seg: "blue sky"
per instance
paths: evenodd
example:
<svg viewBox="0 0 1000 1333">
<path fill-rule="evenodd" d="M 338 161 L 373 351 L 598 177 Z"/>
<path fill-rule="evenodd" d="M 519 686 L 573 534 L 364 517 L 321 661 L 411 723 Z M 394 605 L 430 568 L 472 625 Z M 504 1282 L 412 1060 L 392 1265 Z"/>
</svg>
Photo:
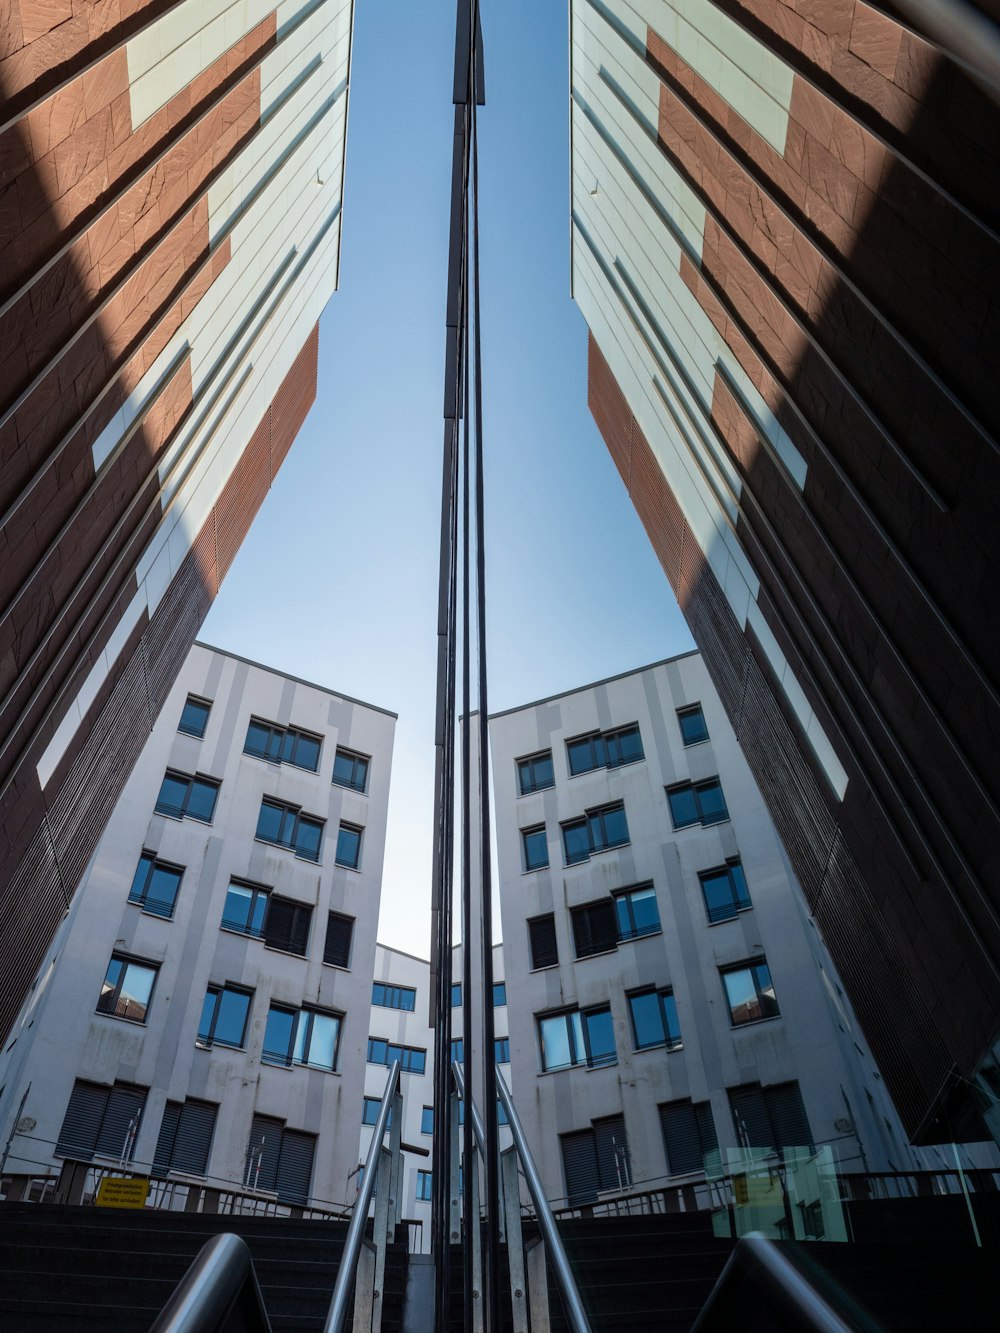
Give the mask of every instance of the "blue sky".
<svg viewBox="0 0 1000 1333">
<path fill-rule="evenodd" d="M 318 398 L 199 635 L 205 641 L 398 712 L 380 928 L 383 942 L 427 957 L 429 934 L 436 608 L 451 137 L 454 3 L 414 4 L 412 0 L 357 0 L 352 66 L 340 284 L 321 321 Z M 487 545 L 487 622 L 491 711 L 508 708 L 690 649 L 694 644 L 586 404 L 586 326 L 570 297 L 567 6 L 563 0 L 507 0 L 484 6 L 487 101 L 479 120 Z"/>
</svg>

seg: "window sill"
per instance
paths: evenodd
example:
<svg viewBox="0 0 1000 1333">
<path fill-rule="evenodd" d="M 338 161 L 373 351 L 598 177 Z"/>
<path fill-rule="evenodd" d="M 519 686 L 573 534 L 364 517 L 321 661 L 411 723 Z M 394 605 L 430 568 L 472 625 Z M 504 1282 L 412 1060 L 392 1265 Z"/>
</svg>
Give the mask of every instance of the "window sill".
<svg viewBox="0 0 1000 1333">
<path fill-rule="evenodd" d="M 592 958 L 606 957 L 617 952 L 617 944 L 606 949 L 597 950 L 583 955 L 577 955 L 575 961 L 586 961 Z"/>
<path fill-rule="evenodd" d="M 244 757 L 253 758 L 267 764 L 273 768 L 277 769 L 286 765 L 290 768 L 294 768 L 298 771 L 315 775 L 319 773 L 319 768 L 310 768 L 306 766 L 297 764 L 293 761 L 281 759 L 272 759 L 266 756 L 244 750 L 242 753 Z"/>
<path fill-rule="evenodd" d="M 351 792 L 356 795 L 367 796 L 367 788 L 360 789 L 351 785 L 338 782 L 333 778 L 330 785 L 338 787 L 341 791 Z"/>
<path fill-rule="evenodd" d="M 255 836 L 254 841 L 262 845 L 291 853 L 297 859 L 312 865 L 322 866 L 322 863 L 319 857 L 315 858 L 303 855 L 296 851 L 294 847 L 274 842 L 270 840 Z"/>
<path fill-rule="evenodd" d="M 755 1027 L 767 1023 L 780 1020 L 782 1016 L 779 1012 L 778 1014 L 767 1016 L 757 1019 L 752 1019 L 737 1023 L 731 1023 L 731 1030 L 735 1032 L 750 1027 Z"/>
<path fill-rule="evenodd" d="M 714 922 L 709 918 L 707 923 L 710 928 L 730 923 L 738 919 L 738 917 L 749 911 L 753 910 L 753 904 L 750 904 L 745 907 L 738 908 L 732 915 L 720 918 Z"/>
<path fill-rule="evenodd" d="M 322 960 L 322 965 L 333 969 L 339 971 L 347 973 L 351 971 L 349 965 L 345 964 L 341 964 L 331 963 L 324 959 Z"/>
<path fill-rule="evenodd" d="M 179 725 L 177 729 L 177 734 L 182 735 L 199 740 L 204 739 L 205 731 L 197 732 Z"/>
<path fill-rule="evenodd" d="M 132 1019 L 124 1016 L 111 1013 L 104 1010 L 94 1009 L 95 1016 L 112 1019 L 115 1021 L 127 1023 L 133 1026 L 147 1026 L 146 1019 Z"/>
<path fill-rule="evenodd" d="M 307 957 L 307 953 L 299 953 L 295 951 L 280 948 L 279 946 L 269 944 L 265 941 L 263 941 L 265 949 L 269 951 L 281 954 L 286 956 L 298 958 L 305 961 Z"/>
<path fill-rule="evenodd" d="M 592 1065 L 584 1063 L 569 1065 L 551 1069 L 543 1069 L 538 1071 L 538 1076 L 546 1076 L 579 1070 L 590 1072 L 595 1072 L 616 1067 L 618 1063 L 617 1059 Z"/>
<path fill-rule="evenodd" d="M 550 869 L 551 867 L 549 863 L 546 864 L 528 868 L 522 870 L 522 876 L 533 874 L 543 870 Z"/>
<path fill-rule="evenodd" d="M 143 914 L 158 919 L 168 921 L 172 921 L 174 914 L 172 910 L 168 913 L 153 910 L 138 900 L 128 899 L 126 904 L 138 907 Z"/>
<path fill-rule="evenodd" d="M 195 1048 L 207 1052 L 211 1052 L 217 1049 L 225 1051 L 245 1051 L 245 1045 L 237 1045 L 221 1041 L 217 1039 L 213 1041 L 207 1041 L 196 1038 L 195 1044 Z"/>
<path fill-rule="evenodd" d="M 618 943 L 618 947 L 628 943 L 632 943 L 643 939 L 654 938 L 663 934 L 662 926 L 658 928 L 624 936 L 619 938 Z"/>
<path fill-rule="evenodd" d="M 547 971 L 551 971 L 557 969 L 560 965 L 557 959 L 557 962 L 539 967 L 530 969 L 530 974 L 535 974 Z"/>
<path fill-rule="evenodd" d="M 665 1041 L 634 1048 L 634 1054 L 640 1054 L 652 1051 L 661 1051 L 665 1050 L 669 1053 L 682 1050 L 684 1045 L 683 1041 L 671 1042 Z"/>
<path fill-rule="evenodd" d="M 620 850 L 631 845 L 630 840 L 625 842 L 608 846 L 591 851 L 587 857 L 577 861 L 568 862 L 564 862 L 563 869 L 570 869 L 579 866 L 587 865 L 593 857 L 602 855 L 608 852 Z"/>
<path fill-rule="evenodd" d="M 361 872 L 359 866 L 346 864 L 335 860 L 334 865 L 336 868 L 348 870 L 359 875 Z M 303 860 L 307 858 L 299 858 Z"/>
</svg>

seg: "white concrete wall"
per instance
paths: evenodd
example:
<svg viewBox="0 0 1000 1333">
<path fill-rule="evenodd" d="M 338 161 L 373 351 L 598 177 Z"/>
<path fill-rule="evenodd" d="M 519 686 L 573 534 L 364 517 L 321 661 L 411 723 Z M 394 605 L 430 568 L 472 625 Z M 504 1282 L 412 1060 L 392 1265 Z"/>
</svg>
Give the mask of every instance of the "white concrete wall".
<svg viewBox="0 0 1000 1333">
<path fill-rule="evenodd" d="M 918 1165 L 887 1099 L 815 928 L 806 916 L 777 836 L 700 656 L 691 654 L 492 718 L 491 736 L 500 889 L 516 1103 L 552 1201 L 563 1201 L 566 1192 L 558 1137 L 604 1116 L 624 1113 L 635 1189 L 666 1184 L 667 1167 L 657 1105 L 680 1098 L 711 1102 L 720 1147 L 738 1146 L 725 1089 L 757 1080 L 765 1085 L 798 1079 L 815 1141 L 831 1144 L 844 1170 L 911 1169 Z M 612 952 L 576 960 L 569 909 L 646 880 L 654 884 L 663 933 L 619 944 Z M 536 1015 L 550 1010 L 611 1004 L 618 1063 L 602 1068 L 542 1072 Z M 559 823 L 616 799 L 624 802 L 630 837 L 629 845 L 595 854 L 581 865 L 565 866 Z M 779 1017 L 733 1028 L 718 969 L 726 965 L 766 957 L 780 1009 Z M 673 987 L 683 1044 L 679 1049 L 635 1050 L 625 992 L 648 985 Z M 565 741 L 581 734 L 638 723 L 646 758 L 628 766 L 569 777 Z M 664 788 L 672 784 L 719 776 L 730 818 L 719 825 L 673 830 Z M 710 926 L 698 874 L 738 855 L 742 860 L 753 908 Z M 555 914 L 560 965 L 532 972 L 526 920 L 549 911 Z M 518 793 L 516 759 L 551 747 L 555 769 L 555 787 L 521 797 Z M 550 868 L 524 873 L 519 830 L 546 823 Z M 711 738 L 684 748 L 675 710 L 700 702 Z"/>
<path fill-rule="evenodd" d="M 6 1085 L 4 1117 L 11 1116 L 30 1083 L 23 1116 L 34 1122 L 31 1140 L 15 1138 L 7 1169 L 59 1172 L 53 1150 L 75 1079 L 136 1082 L 150 1089 L 135 1148 L 135 1166 L 152 1162 L 166 1099 L 204 1098 L 220 1106 L 207 1174 L 218 1182 L 240 1183 L 253 1113 L 272 1115 L 318 1136 L 312 1183 L 315 1203 L 349 1203 L 365 1066 L 395 715 L 203 646 L 194 645 L 130 778 L 14 1033 L 16 1041 L 0 1058 L 0 1085 Z M 313 908 L 307 953 L 303 958 L 268 947 L 262 940 L 219 929 L 228 885 L 232 876 L 259 883 Z M 313 1005 L 343 1013 L 337 1069 L 275 1067 L 261 1062 L 263 1036 L 271 1000 L 292 1006 Z M 111 953 L 117 950 L 160 965 L 146 1024 L 137 1025 L 94 1011 Z M 264 794 L 293 804 L 327 821 L 318 865 L 254 838 L 258 814 Z M 254 990 L 245 1050 L 199 1047 L 196 1036 L 207 984 L 228 982 Z M 250 716 L 316 733 L 323 741 L 318 773 L 272 763 L 242 753 Z M 152 813 L 167 767 L 222 780 L 212 825 Z M 126 899 L 143 848 L 185 868 L 172 920 L 151 915 Z M 322 962 L 329 910 L 356 918 L 349 970 Z M 331 784 L 337 744 L 372 756 L 365 796 Z M 213 701 L 204 739 L 179 734 L 176 727 L 188 692 Z M 358 870 L 333 864 L 340 819 L 365 828 Z"/>
</svg>

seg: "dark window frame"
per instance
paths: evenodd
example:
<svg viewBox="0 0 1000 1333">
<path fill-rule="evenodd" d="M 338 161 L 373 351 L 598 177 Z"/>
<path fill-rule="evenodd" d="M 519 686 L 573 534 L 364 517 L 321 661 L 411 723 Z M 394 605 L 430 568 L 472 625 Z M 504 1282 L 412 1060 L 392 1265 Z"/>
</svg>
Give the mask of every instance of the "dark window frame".
<svg viewBox="0 0 1000 1333">
<path fill-rule="evenodd" d="M 216 996 L 211 1023 L 207 1034 L 203 1037 L 200 1030 L 201 1019 L 199 1016 L 199 1030 L 196 1036 L 196 1043 L 206 1049 L 211 1049 L 216 1045 L 236 1050 L 246 1049 L 246 1041 L 255 990 L 226 982 L 220 984 L 211 982 L 207 984 L 205 1000 L 212 994 Z M 242 996 L 247 999 L 247 1003 L 240 1042 L 236 1044 L 217 1037 L 216 1030 L 222 1006 L 221 999 L 226 992 Z M 205 1001 L 202 1001 L 203 1013 Z"/>
<path fill-rule="evenodd" d="M 520 829 L 522 856 L 523 873 L 533 873 L 539 870 L 549 867 L 550 863 L 546 826 L 544 823 Z M 537 837 L 539 833 L 543 838 L 545 852 L 545 860 L 532 864 L 529 857 L 529 838 Z"/>
<path fill-rule="evenodd" d="M 378 981 L 373 981 L 371 1002 L 373 1007 L 383 1007 L 404 1012 L 415 1012 L 417 993 L 416 988 L 390 983 Z M 402 1000 L 407 997 L 411 1003 L 396 1003 L 395 1000 Z M 383 998 L 377 998 L 376 993 L 380 988 L 383 993 Z"/>
<path fill-rule="evenodd" d="M 108 992 L 101 990 L 95 1010 L 96 1013 L 122 1021 L 142 1026 L 146 1024 L 154 995 L 160 969 L 162 963 L 115 950 L 109 959 L 102 987 L 106 984 L 112 965 L 116 962 L 124 964 L 115 983 Z M 152 973 L 152 978 L 142 1017 L 136 1018 L 115 1012 L 130 966 Z"/>
<path fill-rule="evenodd" d="M 426 1049 L 401 1045 L 386 1038 L 369 1035 L 366 1062 L 386 1068 L 390 1067 L 397 1054 L 400 1058 L 401 1072 L 413 1072 L 423 1075 L 426 1071 Z M 378 1056 L 377 1049 L 380 1045 L 385 1048 L 382 1057 Z M 413 1058 L 419 1056 L 419 1060 Z M 413 1067 L 419 1064 L 419 1068 Z"/>
<path fill-rule="evenodd" d="M 703 708 L 700 701 L 677 709 L 676 713 L 683 746 L 687 748 L 703 743 L 711 738 L 708 730 Z M 700 717 L 702 731 L 689 739 L 685 730 L 684 719 Z"/>
<path fill-rule="evenodd" d="M 718 1139 L 710 1100 L 695 1101 L 690 1097 L 657 1104 L 668 1176 L 684 1176 L 705 1171 L 704 1159 L 710 1153 L 718 1150 Z M 687 1142 L 674 1142 L 675 1158 L 681 1158 L 672 1163 L 667 1121 L 672 1112 L 688 1121 L 687 1125 L 678 1126 L 682 1140 L 686 1138 Z M 682 1153 L 682 1149 L 690 1150 L 696 1138 L 698 1147 L 696 1167 L 689 1165 L 690 1158 Z"/>
<path fill-rule="evenodd" d="M 291 725 L 283 726 L 252 714 L 249 723 L 242 753 L 273 765 L 289 764 L 303 771 L 315 773 L 319 771 L 321 759 L 323 740 L 322 736 Z M 300 741 L 316 744 L 316 763 L 303 762 L 297 755 Z M 250 747 L 250 730 L 254 725 L 268 732 L 268 739 L 263 749 Z M 287 745 L 289 753 L 284 753 Z"/>
<path fill-rule="evenodd" d="M 218 794 L 221 789 L 222 781 L 200 773 L 190 774 L 168 767 L 161 782 L 161 788 L 154 807 L 154 813 L 169 818 L 181 820 L 187 818 L 209 825 L 213 823 L 217 804 Z M 192 793 L 199 784 L 205 788 L 211 788 L 214 792 L 211 815 L 206 818 L 199 814 L 190 812 L 188 808 Z M 165 806 L 161 804 L 163 783 L 169 778 L 185 784 L 185 794 L 180 807 Z"/>
<path fill-rule="evenodd" d="M 379 1112 L 381 1105 L 381 1099 L 377 1097 L 366 1096 L 363 1096 L 362 1125 L 367 1126 L 374 1126 L 377 1121 Z"/>
<path fill-rule="evenodd" d="M 266 921 L 267 905 L 272 892 L 272 888 L 231 875 L 227 885 L 226 900 L 223 905 L 223 913 L 220 923 L 220 929 L 252 938 L 264 939 L 264 922 Z M 225 914 L 229 895 L 229 890 L 234 887 L 251 891 L 251 906 L 246 927 L 242 927 L 232 922 L 227 922 Z M 261 926 L 255 929 L 251 924 L 256 912 L 256 907 L 260 898 L 264 898 L 264 906 L 261 916 Z"/>
<path fill-rule="evenodd" d="M 179 733 L 199 739 L 203 739 L 212 707 L 214 701 L 189 693 L 183 706 L 177 729 Z M 201 721 L 201 726 L 200 730 L 184 723 L 190 705 L 204 709 L 204 715 Z"/>
<path fill-rule="evenodd" d="M 155 852 L 144 848 L 141 853 L 134 874 L 127 901 L 135 905 L 148 914 L 167 920 L 172 919 L 186 867 L 162 860 Z M 177 874 L 177 883 L 173 898 L 169 904 L 169 910 L 160 911 L 150 902 L 167 907 L 167 902 L 163 900 L 149 898 L 149 892 L 154 876 L 158 871 Z M 140 868 L 144 860 L 149 861 L 140 893 L 135 892 Z"/>
<path fill-rule="evenodd" d="M 510 1046 L 510 1040 L 509 1036 L 502 1036 L 494 1039 L 494 1062 L 497 1064 L 511 1063 Z"/>
<path fill-rule="evenodd" d="M 613 891 L 611 895 L 615 910 L 619 944 L 625 943 L 663 933 L 663 928 L 659 913 L 659 904 L 653 881 L 647 881 Z M 646 928 L 636 927 L 634 906 L 630 900 L 633 894 L 651 892 L 656 910 L 657 923 Z M 627 934 L 622 932 L 621 925 L 620 902 L 627 906 L 631 927 Z"/>
<path fill-rule="evenodd" d="M 695 782 L 690 781 L 672 785 L 665 789 L 674 831 L 679 831 L 692 827 L 711 827 L 729 821 L 730 817 L 719 777 L 716 775 L 711 778 Z M 688 792 L 692 794 L 697 811 L 696 816 L 678 823 L 671 796 L 680 795 Z M 722 813 L 706 818 L 700 797 L 702 792 L 717 787 L 722 807 Z"/>
<path fill-rule="evenodd" d="M 270 846 L 276 846 L 291 851 L 298 859 L 307 860 L 314 864 L 320 863 L 326 821 L 316 816 L 304 813 L 301 807 L 264 795 L 261 799 L 261 803 L 255 835 L 255 840 Z M 291 830 L 287 838 L 280 836 L 273 838 L 263 836 L 260 832 L 260 821 L 265 807 L 280 810 L 282 817 L 282 830 L 285 818 L 290 817 L 292 821 Z M 303 851 L 299 846 L 299 831 L 304 821 L 319 830 L 319 840 L 315 855 L 307 848 Z"/>
<path fill-rule="evenodd" d="M 340 821 L 338 827 L 337 841 L 334 861 L 337 866 L 358 871 L 360 866 L 364 831 L 364 827 L 345 821 Z M 357 835 L 355 855 L 353 861 L 341 859 L 341 838 L 344 833 Z"/>
<path fill-rule="evenodd" d="M 565 740 L 568 773 L 571 778 L 593 772 L 601 768 L 608 769 L 620 768 L 646 760 L 638 721 L 601 731 L 595 730 Z M 622 757 L 622 737 L 630 737 L 633 733 L 637 737 L 639 753 L 628 757 Z M 574 754 L 587 755 L 584 746 L 590 746 L 590 759 L 584 758 L 582 767 Z"/>
<path fill-rule="evenodd" d="M 740 856 L 728 858 L 720 865 L 698 872 L 699 880 L 709 925 L 716 925 L 736 918 L 739 913 L 752 910 L 753 906 Z M 711 907 L 706 890 L 706 880 L 727 881 L 730 892 L 730 902 L 717 907 Z M 733 873 L 738 870 L 738 876 Z"/>
<path fill-rule="evenodd" d="M 774 984 L 770 969 L 765 957 L 761 956 L 756 958 L 719 967 L 719 972 L 724 994 L 730 1014 L 731 1026 L 735 1028 L 768 1021 L 781 1016 L 780 1006 L 774 993 Z M 726 982 L 726 977 L 742 973 L 750 973 L 757 1002 L 763 1009 L 772 1006 L 774 1011 L 744 1018 L 737 1018 Z M 767 976 L 767 985 L 761 987 L 761 980 L 758 974 L 762 968 Z M 767 997 L 768 986 L 772 994 Z M 760 1003 L 767 998 L 767 1004 Z"/>
<path fill-rule="evenodd" d="M 424 1105 L 422 1108 L 421 1121 L 421 1134 L 429 1135 L 433 1135 L 433 1106 Z"/>
<path fill-rule="evenodd" d="M 637 1052 L 651 1050 L 664 1049 L 671 1051 L 681 1049 L 684 1043 L 676 1010 L 676 998 L 672 987 L 645 986 L 626 992 L 633 1040 L 633 1050 Z M 637 1028 L 633 1000 L 656 995 L 658 1012 L 663 1035 L 661 1040 L 640 1043 Z M 671 1031 L 670 1008 L 665 1002 L 668 998 L 673 1002 L 674 1032 Z"/>
<path fill-rule="evenodd" d="M 418 1170 L 415 1189 L 415 1200 L 425 1202 L 431 1201 L 432 1195 L 432 1173 L 428 1170 Z"/>
<path fill-rule="evenodd" d="M 556 1010 L 537 1013 L 535 1018 L 542 1072 L 547 1073 L 582 1067 L 590 1069 L 609 1067 L 618 1063 L 617 1046 L 614 1040 L 613 1014 L 609 1003 L 584 1007 L 571 1006 Z M 545 1065 L 545 1050 L 542 1035 L 542 1023 L 563 1019 L 566 1023 L 567 1047 L 570 1058 L 569 1063 L 550 1066 Z M 613 1049 L 611 1054 L 595 1055 L 592 1049 L 588 1019 L 605 1015 L 611 1020 L 612 1040 Z M 578 1049 L 577 1034 L 572 1019 L 574 1015 L 579 1015 L 582 1049 Z"/>
<path fill-rule="evenodd" d="M 367 793 L 367 788 L 370 771 L 371 756 L 342 746 L 336 746 L 331 782 L 334 785 L 363 795 Z M 351 778 L 347 782 L 337 777 L 337 761 L 341 758 L 351 759 Z M 364 773 L 359 785 L 357 774 L 359 760 L 364 766 Z"/>
<path fill-rule="evenodd" d="M 551 748 L 547 748 L 516 759 L 515 763 L 518 782 L 518 795 L 523 796 L 554 788 L 555 782 L 553 754 Z M 536 776 L 536 765 L 543 764 L 547 761 L 550 775 L 548 780 L 540 779 Z"/>
<path fill-rule="evenodd" d="M 587 809 L 582 816 L 559 823 L 563 842 L 564 866 L 583 864 L 595 855 L 629 845 L 631 841 L 624 801 L 618 800 Z M 616 841 L 609 841 L 606 826 L 606 816 L 620 811 L 623 819 L 625 832 L 624 838 Z M 566 838 L 567 831 L 586 830 L 589 851 L 571 854 Z M 599 838 L 594 836 L 599 830 Z"/>
<path fill-rule="evenodd" d="M 287 1052 L 283 1056 L 276 1050 L 269 1050 L 262 1045 L 261 1062 L 272 1066 L 288 1068 L 295 1066 L 329 1072 L 337 1072 L 343 1028 L 344 1013 L 312 1006 L 293 1006 L 271 1001 L 268 1011 L 268 1021 L 274 1012 L 292 1015 L 293 1019 L 289 1035 Z M 317 1063 L 307 1058 L 297 1059 L 294 1054 L 297 1047 L 300 1027 L 305 1024 L 306 1032 L 303 1042 L 303 1052 L 308 1057 L 317 1016 L 334 1019 L 337 1023 L 332 1064 Z M 267 1041 L 267 1020 L 263 1040 Z"/>
<path fill-rule="evenodd" d="M 492 1001 L 493 1008 L 507 1006 L 506 985 L 505 981 L 493 982 Z M 498 999 L 498 991 L 502 997 Z"/>
</svg>

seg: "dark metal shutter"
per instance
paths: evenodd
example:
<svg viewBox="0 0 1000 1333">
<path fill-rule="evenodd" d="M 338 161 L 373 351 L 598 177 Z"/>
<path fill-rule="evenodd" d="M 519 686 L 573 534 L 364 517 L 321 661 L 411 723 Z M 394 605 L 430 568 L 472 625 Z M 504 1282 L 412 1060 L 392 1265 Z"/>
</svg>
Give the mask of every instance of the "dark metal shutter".
<svg viewBox="0 0 1000 1333">
<path fill-rule="evenodd" d="M 571 1206 L 595 1201 L 600 1185 L 600 1175 L 594 1131 L 588 1130 L 561 1135 L 560 1140 L 568 1201 Z"/>
<path fill-rule="evenodd" d="M 598 1166 L 600 1190 L 619 1190 L 631 1185 L 631 1173 L 630 1158 L 623 1115 L 592 1122 Z"/>
<path fill-rule="evenodd" d="M 554 916 L 550 914 L 529 920 L 528 925 L 533 969 L 551 966 L 558 963 L 558 954 Z"/>
<path fill-rule="evenodd" d="M 763 1090 L 771 1124 L 775 1147 L 781 1149 L 789 1147 L 811 1147 L 813 1142 L 799 1086 L 795 1080 L 784 1084 L 768 1087 Z"/>
<path fill-rule="evenodd" d="M 699 1113 L 703 1107 L 708 1108 L 708 1103 L 702 1103 L 696 1108 L 689 1099 L 660 1105 L 660 1118 L 669 1175 L 679 1175 L 704 1169 L 704 1152 L 708 1150 L 703 1143 L 701 1117 Z M 708 1110 L 708 1120 L 714 1141 L 714 1128 L 711 1124 L 711 1114 Z"/>
<path fill-rule="evenodd" d="M 111 1089 L 106 1110 L 97 1139 L 96 1152 L 110 1157 L 131 1159 L 134 1152 L 136 1134 L 129 1139 L 130 1124 L 134 1122 L 137 1131 L 147 1096 L 147 1089 L 125 1083 L 116 1083 Z"/>
<path fill-rule="evenodd" d="M 59 1134 L 55 1151 L 55 1155 L 89 1159 L 93 1156 L 110 1092 L 110 1088 L 76 1079 Z"/>
<path fill-rule="evenodd" d="M 330 911 L 328 918 L 324 954 L 324 962 L 345 968 L 349 966 L 354 918 Z"/>
<path fill-rule="evenodd" d="M 299 1131 L 285 1129 L 282 1138 L 276 1185 L 279 1198 L 287 1202 L 306 1203 L 309 1197 L 316 1137 Z"/>
<path fill-rule="evenodd" d="M 252 1121 L 244 1176 L 247 1189 L 275 1190 L 283 1129 L 283 1122 L 269 1116 L 255 1115 Z"/>
<path fill-rule="evenodd" d="M 728 1090 L 738 1144 L 755 1148 L 775 1148 L 774 1135 L 764 1095 L 759 1085 L 748 1085 Z"/>
<path fill-rule="evenodd" d="M 300 955 L 305 955 L 312 908 L 271 894 L 269 898 L 263 928 L 264 940 L 269 946 Z"/>
<path fill-rule="evenodd" d="M 701 1148 L 703 1156 L 718 1150 L 718 1142 L 710 1102 L 706 1101 L 695 1104 L 694 1108 L 701 1144 Z"/>
<path fill-rule="evenodd" d="M 152 1174 L 158 1176 L 164 1176 L 172 1165 L 173 1152 L 181 1113 L 181 1103 L 168 1101 L 166 1104 L 154 1155 Z"/>
<path fill-rule="evenodd" d="M 197 1175 L 205 1175 L 218 1109 L 215 1104 L 188 1099 L 180 1109 L 179 1123 L 177 1128 L 170 1165 L 175 1170 Z"/>
<path fill-rule="evenodd" d="M 617 931 L 615 911 L 612 899 L 573 910 L 571 914 L 574 934 L 574 940 L 577 957 L 583 957 L 613 949 L 617 946 Z"/>
</svg>

